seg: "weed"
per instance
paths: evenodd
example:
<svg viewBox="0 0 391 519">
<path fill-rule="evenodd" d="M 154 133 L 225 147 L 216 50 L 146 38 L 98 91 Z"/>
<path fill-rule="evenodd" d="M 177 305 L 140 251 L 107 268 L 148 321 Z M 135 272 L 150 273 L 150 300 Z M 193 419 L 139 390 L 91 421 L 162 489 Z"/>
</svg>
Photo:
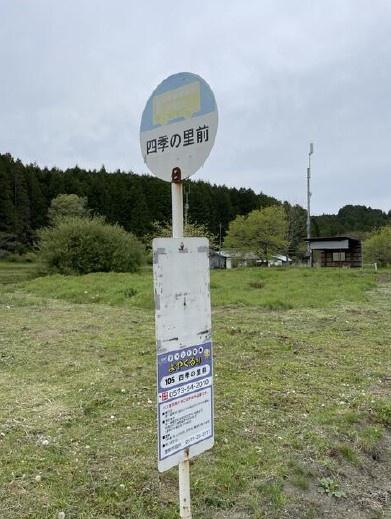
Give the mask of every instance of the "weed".
<svg viewBox="0 0 391 519">
<path fill-rule="evenodd" d="M 137 290 L 131 287 L 124 290 L 124 297 L 127 298 L 131 298 L 137 294 L 138 292 Z"/>
<path fill-rule="evenodd" d="M 250 288 L 259 289 L 264 288 L 265 284 L 263 282 L 257 281 L 253 281 L 248 283 Z"/>
<path fill-rule="evenodd" d="M 378 459 L 378 445 L 383 436 L 383 431 L 380 427 L 376 426 L 369 426 L 360 429 L 357 433 L 357 442 L 359 449 L 373 457 L 373 459 Z"/>
<path fill-rule="evenodd" d="M 278 300 L 273 300 L 265 302 L 264 306 L 268 309 L 270 310 L 279 311 L 288 310 L 293 308 L 293 305 L 288 302 L 277 299 Z"/>
<path fill-rule="evenodd" d="M 326 477 L 319 480 L 320 488 L 320 492 L 326 493 L 326 494 L 337 498 L 346 497 L 346 496 L 345 492 L 341 490 L 339 485 L 336 481 L 331 478 Z"/>
<path fill-rule="evenodd" d="M 337 450 L 344 459 L 353 464 L 357 464 L 358 460 L 357 454 L 352 447 L 346 444 L 342 444 L 338 445 Z"/>
<path fill-rule="evenodd" d="M 382 424 L 387 427 L 391 427 L 391 400 L 385 400 L 381 399 L 376 401 L 372 409 L 372 420 L 376 423 Z"/>
<path fill-rule="evenodd" d="M 283 485 L 280 481 L 269 481 L 263 482 L 257 485 L 257 489 L 264 497 L 267 502 L 274 508 L 279 509 L 284 505 L 285 501 L 285 496 L 283 492 Z"/>
</svg>

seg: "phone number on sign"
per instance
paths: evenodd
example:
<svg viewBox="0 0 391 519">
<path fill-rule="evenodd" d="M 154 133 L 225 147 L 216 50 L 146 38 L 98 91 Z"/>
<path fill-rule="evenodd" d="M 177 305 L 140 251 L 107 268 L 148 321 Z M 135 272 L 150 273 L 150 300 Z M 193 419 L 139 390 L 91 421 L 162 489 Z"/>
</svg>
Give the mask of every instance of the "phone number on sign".
<svg viewBox="0 0 391 519">
<path fill-rule="evenodd" d="M 194 391 L 202 389 L 210 385 L 211 383 L 211 378 L 209 377 L 193 383 L 192 383 L 170 390 L 160 393 L 159 397 L 161 401 L 165 401 L 176 397 L 185 395 Z"/>
</svg>

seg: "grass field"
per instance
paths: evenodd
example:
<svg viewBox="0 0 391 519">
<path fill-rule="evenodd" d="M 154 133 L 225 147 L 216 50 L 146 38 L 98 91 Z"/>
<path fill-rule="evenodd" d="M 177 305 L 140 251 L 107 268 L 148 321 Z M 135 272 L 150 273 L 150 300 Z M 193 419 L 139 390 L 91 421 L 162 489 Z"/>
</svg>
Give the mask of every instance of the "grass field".
<svg viewBox="0 0 391 519">
<path fill-rule="evenodd" d="M 30 279 L 38 275 L 38 270 L 37 265 L 30 263 L 15 263 L 0 261 L 0 285 L 11 284 Z"/>
<path fill-rule="evenodd" d="M 215 354 L 215 447 L 195 460 L 191 468 L 193 519 L 296 518 L 391 518 L 391 392 L 391 272 L 320 269 L 248 269 L 211 273 Z M 173 469 L 159 476 L 156 467 L 155 388 L 155 353 L 151 271 L 147 268 L 139 274 L 96 274 L 79 277 L 54 276 L 32 279 L 34 273 L 25 266 L 0 264 L 0 519 L 55 518 L 63 511 L 66 518 L 89 518 L 172 519 L 177 517 L 177 471 Z"/>
</svg>

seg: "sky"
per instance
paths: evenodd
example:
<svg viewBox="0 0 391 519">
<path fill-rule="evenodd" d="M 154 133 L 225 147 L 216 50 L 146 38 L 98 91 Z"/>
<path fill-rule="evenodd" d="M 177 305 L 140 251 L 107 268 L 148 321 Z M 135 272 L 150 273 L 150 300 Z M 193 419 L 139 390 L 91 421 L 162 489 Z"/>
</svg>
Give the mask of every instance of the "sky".
<svg viewBox="0 0 391 519">
<path fill-rule="evenodd" d="M 214 90 L 219 112 L 219 125 L 215 144 L 206 163 L 192 178 L 230 186 L 249 188 L 306 207 L 306 177 L 310 142 L 314 142 L 314 153 L 311 158 L 312 183 L 311 214 L 334 213 L 345 204 L 359 204 L 390 211 L 391 201 L 391 0 L 202 0 L 196 1 L 180 0 L 0 0 L 0 153 L 8 152 L 26 162 L 35 162 L 41 166 L 100 168 L 148 173 L 140 152 L 139 133 L 141 115 L 148 98 L 162 80 L 174 73 L 186 71 L 201 75 Z"/>
</svg>

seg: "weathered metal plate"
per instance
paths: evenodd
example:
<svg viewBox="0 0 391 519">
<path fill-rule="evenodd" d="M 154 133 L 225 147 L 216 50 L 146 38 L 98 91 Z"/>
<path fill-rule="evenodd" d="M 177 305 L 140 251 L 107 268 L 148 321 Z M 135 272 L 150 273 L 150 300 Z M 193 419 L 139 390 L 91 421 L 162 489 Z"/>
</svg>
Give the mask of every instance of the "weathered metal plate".
<svg viewBox="0 0 391 519">
<path fill-rule="evenodd" d="M 209 279 L 209 252 L 208 240 L 204 238 L 158 238 L 153 241 L 156 340 L 157 344 L 157 394 L 158 416 L 158 471 L 165 471 L 184 460 L 199 454 L 213 446 L 213 372 L 211 330 L 211 313 Z"/>
</svg>

